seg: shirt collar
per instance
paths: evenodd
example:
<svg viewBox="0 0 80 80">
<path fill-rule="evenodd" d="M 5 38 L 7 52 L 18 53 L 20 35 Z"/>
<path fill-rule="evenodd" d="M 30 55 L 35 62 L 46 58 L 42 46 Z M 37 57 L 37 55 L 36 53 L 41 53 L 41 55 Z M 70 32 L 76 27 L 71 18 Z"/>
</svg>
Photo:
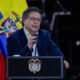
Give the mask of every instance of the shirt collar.
<svg viewBox="0 0 80 80">
<path fill-rule="evenodd" d="M 24 33 L 25 33 L 27 39 L 29 40 L 31 35 L 32 34 L 28 34 L 30 33 L 24 28 L 22 29 L 24 29 Z M 35 33 L 38 34 L 38 32 Z"/>
</svg>

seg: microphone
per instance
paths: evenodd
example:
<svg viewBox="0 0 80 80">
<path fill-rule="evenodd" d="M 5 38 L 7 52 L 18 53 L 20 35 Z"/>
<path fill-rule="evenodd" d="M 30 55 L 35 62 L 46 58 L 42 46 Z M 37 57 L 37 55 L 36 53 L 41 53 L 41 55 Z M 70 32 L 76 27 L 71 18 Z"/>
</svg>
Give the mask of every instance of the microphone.
<svg viewBox="0 0 80 80">
<path fill-rule="evenodd" d="M 38 36 L 40 35 L 36 34 L 31 35 L 34 36 L 36 36 L 36 40 L 35 47 L 34 53 L 34 57 L 36 57 L 37 46 L 38 40 Z"/>
<path fill-rule="evenodd" d="M 36 36 L 37 37 L 36 40 L 38 38 L 38 34 L 34 34 L 31 36 Z"/>
</svg>

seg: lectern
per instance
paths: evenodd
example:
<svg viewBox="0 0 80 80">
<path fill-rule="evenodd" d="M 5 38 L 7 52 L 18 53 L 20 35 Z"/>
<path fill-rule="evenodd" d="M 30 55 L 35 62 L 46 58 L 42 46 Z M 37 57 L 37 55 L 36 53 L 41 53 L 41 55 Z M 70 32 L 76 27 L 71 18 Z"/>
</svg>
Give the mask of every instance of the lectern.
<svg viewBox="0 0 80 80">
<path fill-rule="evenodd" d="M 63 62 L 63 58 L 60 56 L 48 56 L 34 57 L 24 56 L 26 57 L 21 56 L 17 57 L 12 56 L 8 56 L 7 59 L 7 70 L 6 68 L 7 71 L 6 76 L 7 74 L 7 78 L 16 79 L 35 79 L 33 78 L 38 79 L 52 79 L 50 78 L 55 79 L 59 79 L 63 78 L 64 71 Z"/>
</svg>

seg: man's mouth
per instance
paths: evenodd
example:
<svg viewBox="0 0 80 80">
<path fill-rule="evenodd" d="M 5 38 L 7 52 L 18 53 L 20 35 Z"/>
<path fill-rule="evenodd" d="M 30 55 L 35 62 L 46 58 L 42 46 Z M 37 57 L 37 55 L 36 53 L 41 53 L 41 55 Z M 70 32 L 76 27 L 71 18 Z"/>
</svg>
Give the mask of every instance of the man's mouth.
<svg viewBox="0 0 80 80">
<path fill-rule="evenodd" d="M 39 27 L 36 25 L 32 25 L 32 27 L 36 29 L 37 28 Z"/>
</svg>

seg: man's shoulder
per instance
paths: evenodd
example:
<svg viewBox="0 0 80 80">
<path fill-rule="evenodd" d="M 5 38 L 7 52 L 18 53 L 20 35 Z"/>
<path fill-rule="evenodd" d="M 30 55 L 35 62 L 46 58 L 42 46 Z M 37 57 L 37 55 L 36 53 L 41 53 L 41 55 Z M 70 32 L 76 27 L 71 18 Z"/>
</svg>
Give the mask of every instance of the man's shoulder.
<svg viewBox="0 0 80 80">
<path fill-rule="evenodd" d="M 41 29 L 39 31 L 40 34 L 45 34 L 43 35 L 48 34 L 49 34 L 49 31 Z"/>
<path fill-rule="evenodd" d="M 50 34 L 49 31 L 41 29 L 40 28 L 39 33 L 41 36 L 45 36 Z"/>
<path fill-rule="evenodd" d="M 20 29 L 18 30 L 9 36 L 10 37 L 16 37 L 14 38 L 20 37 L 23 33 L 23 29 Z"/>
</svg>

